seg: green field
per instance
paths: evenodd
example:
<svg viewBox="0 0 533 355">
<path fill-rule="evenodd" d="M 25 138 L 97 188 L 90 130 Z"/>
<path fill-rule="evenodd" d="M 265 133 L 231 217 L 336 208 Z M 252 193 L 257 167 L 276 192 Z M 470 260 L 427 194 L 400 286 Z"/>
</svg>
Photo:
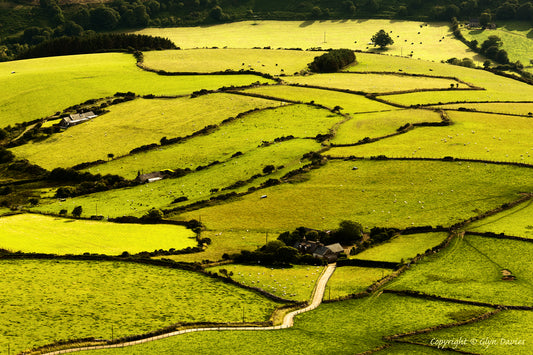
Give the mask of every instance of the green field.
<svg viewBox="0 0 533 355">
<path fill-rule="evenodd" d="M 395 42 L 386 52 L 395 55 L 409 56 L 412 52 L 412 58 L 418 58 L 439 61 L 454 57 L 462 58 L 469 57 L 481 62 L 476 55 L 460 42 L 454 38 L 450 31 L 448 23 L 432 23 L 426 26 L 423 22 L 368 19 L 359 20 L 327 21 L 247 21 L 237 22 L 214 26 L 173 28 L 148 28 L 135 32 L 139 34 L 154 35 L 168 38 L 181 48 L 207 48 L 216 47 L 243 48 L 264 47 L 269 46 L 273 48 L 346 48 L 362 50 L 375 49 L 372 45 L 368 44 L 375 33 L 381 29 L 385 29 Z M 438 45 L 438 51 L 433 48 Z M 375 48 L 376 53 L 381 51 Z"/>
<path fill-rule="evenodd" d="M 507 114 L 523 115 L 525 116 L 533 112 L 533 102 L 529 103 L 523 103 L 509 102 L 501 103 L 495 102 L 497 103 L 466 103 L 458 104 L 440 105 L 435 107 L 446 109 L 456 109 L 463 108 L 475 110 L 480 111 Z"/>
<path fill-rule="evenodd" d="M 464 312 L 487 312 L 485 308 L 400 297 L 388 294 L 384 294 L 378 297 L 324 304 L 314 311 L 296 317 L 294 327 L 286 330 L 270 331 L 259 331 L 203 332 L 186 334 L 125 349 L 130 354 L 141 354 L 172 353 L 179 349 L 180 354 L 218 354 L 222 353 L 241 354 L 340 354 L 354 354 L 369 350 L 385 344 L 381 337 L 398 333 L 456 321 L 456 314 Z M 120 350 L 112 349 L 105 351 L 91 351 L 90 354 L 112 354 Z"/>
<path fill-rule="evenodd" d="M 497 314 L 486 320 L 468 325 L 431 332 L 426 334 L 409 337 L 405 340 L 412 341 L 430 345 L 431 339 L 450 340 L 462 338 L 467 340 L 466 344 L 457 346 L 459 350 L 489 355 L 512 354 L 521 354 L 525 355 L 530 354 L 531 350 L 530 345 L 533 340 L 533 313 L 530 311 L 517 311 L 507 310 Z"/>
<path fill-rule="evenodd" d="M 205 270 L 222 275 L 219 269 L 225 269 L 229 272 L 234 272 L 231 278 L 247 286 L 256 287 L 283 298 L 298 301 L 309 301 L 318 278 L 321 274 L 323 267 L 315 266 L 295 265 L 289 268 L 273 268 L 260 266 L 248 265 L 229 264 L 208 268 Z"/>
<path fill-rule="evenodd" d="M 119 91 L 124 92 L 131 91 L 137 94 L 174 95 L 186 95 L 201 89 L 217 89 L 223 86 L 239 86 L 248 85 L 254 82 L 271 82 L 260 77 L 251 75 L 221 76 L 190 76 L 182 77 L 162 76 L 141 70 L 135 66 L 135 60 L 132 55 L 117 53 L 106 53 L 33 59 L 0 63 L 0 85 L 5 93 L 0 100 L 0 127 L 37 119 L 50 115 L 65 108 L 88 100 L 110 96 Z"/>
<path fill-rule="evenodd" d="M 367 137 L 373 138 L 377 138 L 396 133 L 397 129 L 409 123 L 434 122 L 440 122 L 441 120 L 439 113 L 428 110 L 421 110 L 407 109 L 405 110 L 398 110 L 386 112 L 369 113 L 354 115 L 352 119 L 342 124 L 337 131 L 337 134 L 331 142 L 335 144 L 350 144 L 355 143 Z"/>
<path fill-rule="evenodd" d="M 98 204 L 99 213 L 105 216 L 116 217 L 124 215 L 133 215 L 140 216 L 153 207 L 160 208 L 178 206 L 172 203 L 176 198 L 184 196 L 188 198 L 187 203 L 209 198 L 215 195 L 211 190 L 225 188 L 240 181 L 244 181 L 258 174 L 262 175 L 248 184 L 244 184 L 238 191 L 246 190 L 250 185 L 257 186 L 271 178 L 279 178 L 291 170 L 298 169 L 301 165 L 300 160 L 303 154 L 319 149 L 319 144 L 312 140 L 295 139 L 278 143 L 266 147 L 254 148 L 249 152 L 237 157 L 229 159 L 230 152 L 236 152 L 237 149 L 230 151 L 225 157 L 228 161 L 178 178 L 161 180 L 148 184 L 85 195 L 61 201 L 51 199 L 34 208 L 39 211 L 57 213 L 62 209 L 72 210 L 76 206 L 81 205 L 84 210 L 83 216 L 90 216 L 95 205 Z M 146 153 L 139 156 L 147 162 L 152 158 L 154 163 L 159 165 L 147 171 L 152 171 L 170 167 L 175 169 L 175 165 L 165 164 L 165 160 L 157 160 L 160 151 L 153 151 L 157 154 Z M 130 164 L 123 166 L 133 170 L 126 174 L 119 170 L 105 170 L 107 163 L 103 166 L 91 169 L 95 173 L 110 172 L 132 178 L 136 175 L 136 165 Z M 263 168 L 269 164 L 278 167 L 285 166 L 270 174 L 262 174 Z M 190 145 L 189 159 L 196 160 L 194 145 Z M 199 162 L 206 164 L 215 160 L 218 156 L 206 158 L 206 162 Z M 56 190 L 51 190 L 48 196 L 52 197 Z M 110 163 L 121 162 L 120 158 Z M 221 191 L 217 194 L 227 193 L 230 191 Z M 193 168 L 200 164 L 195 161 Z"/>
<path fill-rule="evenodd" d="M 430 249 L 438 245 L 446 239 L 448 233 L 428 233 L 426 234 L 419 234 L 399 235 L 388 241 L 366 250 L 354 256 L 354 258 L 368 260 L 395 262 L 408 261 L 418 254 L 422 254 L 428 249 Z"/>
<path fill-rule="evenodd" d="M 398 290 L 414 290 L 436 295 L 460 299 L 498 304 L 532 306 L 533 302 L 530 279 L 533 267 L 529 261 L 529 257 L 533 251 L 533 244 L 521 241 L 503 240 L 468 235 L 463 238 L 453 240 L 451 246 L 440 253 L 429 256 L 413 266 L 386 288 Z M 502 280 L 502 272 L 505 268 L 515 276 L 517 280 L 509 281 Z"/>
<path fill-rule="evenodd" d="M 489 30 L 473 29 L 462 29 L 463 36 L 470 41 L 476 39 L 480 45 L 490 36 L 497 36 L 502 40 L 503 44 L 501 48 L 508 52 L 510 62 L 520 61 L 525 67 L 530 66 L 530 61 L 533 57 L 531 50 L 533 46 L 533 37 L 531 34 L 531 27 L 529 24 L 520 22 L 497 22 L 498 28 Z"/>
<path fill-rule="evenodd" d="M 75 339 L 92 336 L 107 339 L 124 336 L 144 333 L 165 327 L 178 322 L 242 322 L 242 308 L 245 307 L 247 321 L 267 321 L 277 304 L 255 293 L 188 271 L 117 262 L 91 262 L 32 260 L 4 260 L 0 262 L 4 276 L 0 281 L 1 289 L 11 291 L 1 293 L 2 315 L 0 319 L 0 347 L 4 350 L 9 343 L 12 351 L 17 353 L 26 349 L 64 339 Z"/>
<path fill-rule="evenodd" d="M 333 109 L 338 106 L 341 112 L 351 114 L 364 112 L 383 111 L 395 110 L 397 108 L 372 100 L 370 100 L 361 95 L 352 94 L 320 89 L 298 87 L 283 85 L 271 85 L 269 86 L 260 86 L 243 90 L 243 92 L 255 94 L 266 95 L 266 96 L 303 102 L 313 102 L 327 107 Z"/>
<path fill-rule="evenodd" d="M 282 50 L 238 49 L 231 48 L 229 49 L 205 49 L 183 50 L 149 51 L 144 53 L 144 65 L 149 68 L 159 70 L 164 70 L 168 72 L 184 72 L 207 73 L 229 70 L 237 71 L 241 70 L 251 70 L 272 75 L 279 75 L 284 74 L 291 75 L 302 70 L 307 70 L 307 64 L 313 61 L 314 57 L 323 54 L 320 52 L 310 52 Z"/>
<path fill-rule="evenodd" d="M 370 93 L 384 93 L 407 90 L 441 89 L 446 90 L 450 89 L 450 84 L 459 84 L 459 88 L 466 88 L 466 85 L 450 79 L 435 78 L 416 76 L 404 76 L 392 74 L 379 74 L 337 73 L 331 74 L 318 74 L 300 77 L 301 76 L 287 77 L 283 79 L 288 82 L 303 85 L 317 86 L 325 88 L 346 89 L 353 91 L 360 91 Z"/>
<path fill-rule="evenodd" d="M 227 161 L 237 152 L 245 153 L 254 150 L 265 141 L 272 142 L 277 138 L 292 135 L 297 138 L 314 137 L 318 134 L 325 134 L 336 123 L 342 120 L 342 116 L 333 114 L 326 110 L 306 105 L 288 105 L 280 108 L 252 113 L 244 117 L 221 126 L 210 134 L 197 136 L 182 143 L 164 146 L 157 149 L 128 156 L 120 159 L 116 159 L 105 164 L 93 167 L 87 170 L 93 173 L 108 173 L 117 174 L 134 179 L 138 171 L 149 172 L 165 169 L 187 168 L 194 169 L 201 165 L 205 166 L 215 161 Z"/>
<path fill-rule="evenodd" d="M 382 154 L 388 157 L 407 157 L 440 158 L 451 156 L 456 158 L 475 159 L 510 162 L 533 163 L 533 149 L 530 138 L 531 119 L 522 117 L 496 115 L 490 114 L 452 111 L 448 113 L 453 125 L 441 127 L 419 127 L 407 133 L 372 143 L 353 147 L 341 147 L 332 149 L 328 152 L 331 156 L 340 157 L 349 156 L 368 157 Z"/>
<path fill-rule="evenodd" d="M 244 250 L 254 250 L 259 248 L 265 244 L 266 237 L 266 233 L 247 230 L 231 231 L 220 231 L 206 230 L 201 233 L 202 238 L 210 238 L 212 242 L 204 251 L 200 253 L 165 256 L 168 258 L 176 261 L 191 262 L 201 262 L 202 260 L 221 261 L 223 253 L 231 254 L 238 253 Z M 276 235 L 277 238 L 277 234 L 269 234 L 269 236 Z M 200 214 L 197 218 L 201 217 Z"/>
<path fill-rule="evenodd" d="M 404 227 L 415 225 L 450 225 L 518 198 L 518 193 L 531 190 L 532 171 L 509 166 L 487 165 L 478 163 L 405 161 L 366 161 L 331 161 L 325 166 L 300 178 L 305 182 L 283 184 L 258 191 L 232 202 L 183 214 L 175 218 L 189 219 L 201 215 L 204 223 L 208 228 L 218 230 L 239 229 L 262 230 L 291 230 L 298 226 L 325 230 L 335 228 L 341 220 L 354 220 L 367 227 L 377 226 Z M 317 209 L 317 201 L 326 201 Z M 351 169 L 358 166 L 357 172 Z M 259 199 L 266 194 L 267 198 Z"/>
<path fill-rule="evenodd" d="M 110 108 L 110 112 L 79 125 L 72 127 L 41 142 L 16 147 L 12 150 L 18 157 L 25 158 L 45 168 L 50 169 L 57 167 L 68 167 L 84 162 L 99 160 L 107 160 L 110 153 L 117 157 L 127 154 L 133 149 L 146 144 L 157 143 L 164 137 L 170 138 L 187 136 L 209 125 L 218 125 L 225 119 L 236 116 L 240 113 L 256 108 L 274 107 L 279 106 L 279 102 L 230 94 L 213 94 L 195 98 L 163 99 L 139 99 L 117 105 Z M 133 170 L 143 170 L 141 167 Z"/>
<path fill-rule="evenodd" d="M 27 214 L 21 214 L 12 216 L 0 218 L 0 248 L 15 251 L 61 254 L 81 254 L 86 252 L 113 255 L 118 255 L 125 251 L 132 253 L 162 249 L 167 250 L 173 248 L 179 250 L 188 247 L 193 247 L 197 244 L 194 233 L 183 226 L 159 225 L 120 224 L 69 219 Z"/>
<path fill-rule="evenodd" d="M 352 294 L 356 294 L 364 291 L 375 282 L 392 273 L 392 270 L 386 269 L 351 266 L 343 266 L 341 267 L 337 267 L 329 282 L 325 292 L 324 298 L 325 300 L 334 299 L 347 296 Z"/>
<path fill-rule="evenodd" d="M 499 234 L 503 233 L 507 235 L 529 238 L 533 239 L 533 202 L 529 200 L 510 209 L 480 220 L 466 226 L 466 229 L 470 231 L 481 232 L 491 232 Z"/>
</svg>

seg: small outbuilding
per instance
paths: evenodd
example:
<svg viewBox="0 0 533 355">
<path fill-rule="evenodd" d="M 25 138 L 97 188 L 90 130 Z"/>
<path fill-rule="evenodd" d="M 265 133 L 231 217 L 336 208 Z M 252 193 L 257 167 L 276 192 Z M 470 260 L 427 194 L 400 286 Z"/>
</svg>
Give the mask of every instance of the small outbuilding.
<svg viewBox="0 0 533 355">
<path fill-rule="evenodd" d="M 93 118 L 97 117 L 98 116 L 91 111 L 88 112 L 82 113 L 71 114 L 68 116 L 62 118 L 60 123 L 59 125 L 64 128 L 67 128 L 87 121 Z"/>
</svg>

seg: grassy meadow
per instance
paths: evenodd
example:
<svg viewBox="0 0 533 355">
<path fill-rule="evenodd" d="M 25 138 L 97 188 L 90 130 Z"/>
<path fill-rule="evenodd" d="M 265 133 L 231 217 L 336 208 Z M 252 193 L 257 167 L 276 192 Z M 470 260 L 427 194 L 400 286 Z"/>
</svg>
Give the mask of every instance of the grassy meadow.
<svg viewBox="0 0 533 355">
<path fill-rule="evenodd" d="M 301 164 L 300 160 L 303 154 L 319 149 L 319 144 L 311 140 L 295 139 L 260 148 L 256 147 L 242 155 L 230 159 L 220 164 L 188 174 L 180 178 L 159 180 L 148 184 L 102 192 L 67 199 L 63 201 L 55 199 L 48 199 L 49 204 L 44 203 L 34 208 L 38 211 L 57 213 L 62 209 L 72 210 L 75 206 L 82 205 L 84 212 L 83 216 L 90 216 L 95 205 L 98 204 L 99 213 L 105 216 L 116 217 L 124 215 L 131 215 L 140 216 L 153 207 L 158 208 L 178 206 L 172 202 L 177 198 L 184 196 L 188 198 L 187 203 L 209 198 L 216 195 L 212 190 L 228 187 L 238 182 L 247 180 L 258 174 L 262 175 L 250 183 L 244 183 L 238 191 L 245 190 L 250 186 L 257 186 L 271 178 L 279 178 L 291 170 L 299 168 Z M 122 170 L 102 170 L 92 168 L 91 172 L 98 173 L 113 173 L 123 175 Z M 263 174 L 263 168 L 268 165 L 273 165 L 279 169 L 270 174 Z M 163 168 L 175 168 L 175 165 L 168 164 L 163 166 L 159 160 L 159 165 L 147 171 L 159 170 Z M 134 169 L 124 176 L 134 178 L 137 171 Z M 195 160 L 194 150 L 190 150 L 190 158 Z M 204 163 L 212 162 L 216 158 L 212 158 Z M 147 154 L 145 161 L 149 158 L 153 154 Z M 226 193 L 230 191 L 221 191 L 217 194 Z M 136 167 L 133 163 L 129 168 Z M 55 191 L 50 191 L 52 196 Z"/>
<path fill-rule="evenodd" d="M 343 266 L 341 267 L 337 267 L 329 282 L 324 295 L 325 300 L 340 298 L 359 293 L 364 291 L 375 282 L 392 273 L 391 269 L 372 268 L 352 266 Z"/>
<path fill-rule="evenodd" d="M 60 340 L 90 337 L 109 339 L 124 336 L 144 333 L 162 328 L 178 322 L 242 322 L 242 308 L 245 307 L 247 321 L 267 321 L 277 304 L 253 292 L 198 274 L 188 271 L 118 262 L 94 262 L 31 260 L 2 260 L 0 264 L 5 276 L 0 281 L 1 288 L 11 290 L 1 294 L 2 314 L 0 318 L 0 347 L 4 349 L 10 344 L 11 350 L 18 353 L 26 349 Z"/>
<path fill-rule="evenodd" d="M 0 127 L 33 120 L 51 115 L 68 107 L 88 100 L 110 96 L 117 92 L 131 91 L 140 95 L 152 94 L 159 95 L 186 95 L 201 89 L 217 89 L 223 86 L 239 86 L 248 85 L 254 82 L 271 82 L 260 77 L 251 75 L 219 76 L 191 76 L 183 77 L 161 76 L 137 68 L 133 55 L 118 53 L 106 53 L 42 58 L 0 63 L 0 85 L 5 93 L 0 100 Z M 26 103 L 39 103 L 29 105 Z"/>
<path fill-rule="evenodd" d="M 503 116 L 492 114 L 453 111 L 448 114 L 453 124 L 442 127 L 419 127 L 407 133 L 368 144 L 351 147 L 340 147 L 329 150 L 328 154 L 335 157 L 351 156 L 368 157 L 382 154 L 388 157 L 407 157 L 440 158 L 448 156 L 467 159 L 480 159 L 492 161 L 517 162 L 533 164 L 533 147 L 530 138 L 531 119 L 523 117 L 509 116 Z"/>
<path fill-rule="evenodd" d="M 396 133 L 398 128 L 409 124 L 428 122 L 440 122 L 441 118 L 440 114 L 436 112 L 428 110 L 423 110 L 408 109 L 404 110 L 399 110 L 383 112 L 368 113 L 364 113 L 353 115 L 351 119 L 340 126 L 335 137 L 332 141 L 333 144 L 351 144 L 356 143 L 367 137 L 373 138 L 377 138 Z"/>
<path fill-rule="evenodd" d="M 180 354 L 218 354 L 222 353 L 243 354 L 299 354 L 320 353 L 351 354 L 364 352 L 385 344 L 383 336 L 457 321 L 457 315 L 468 312 L 474 314 L 488 312 L 487 308 L 433 301 L 428 301 L 385 294 L 376 297 L 324 304 L 315 310 L 298 316 L 294 327 L 286 330 L 268 331 L 259 331 L 203 332 L 186 334 L 125 349 L 129 354 L 172 353 L 175 349 L 179 349 Z M 112 349 L 103 351 L 91 351 L 90 354 L 112 354 L 120 350 Z"/>
<path fill-rule="evenodd" d="M 144 53 L 144 65 L 149 68 L 157 70 L 164 70 L 168 72 L 184 72 L 207 73 L 230 70 L 234 71 L 245 70 L 251 70 L 272 75 L 280 75 L 284 74 L 289 75 L 303 70 L 307 70 L 307 64 L 313 61 L 314 57 L 323 54 L 319 52 L 276 50 L 245 49 L 225 48 L 227 49 L 206 49 L 151 51 Z"/>
<path fill-rule="evenodd" d="M 139 174 L 170 169 L 191 169 L 187 175 L 146 184 L 63 199 L 53 197 L 58 187 L 45 180 L 10 183 L 33 178 L 27 165 L 0 163 L 0 250 L 65 254 L 102 253 L 113 255 L 160 249 L 182 249 L 196 244 L 193 232 L 179 226 L 120 224 L 57 217 L 61 210 L 82 206 L 84 218 L 96 214 L 108 217 L 141 216 L 154 207 L 165 211 L 165 218 L 178 221 L 199 220 L 204 226 L 200 236 L 212 240 L 200 253 L 158 257 L 203 265 L 242 250 L 254 250 L 283 233 L 302 226 L 319 230 L 334 230 L 343 219 L 360 223 L 366 233 L 373 227 L 451 226 L 511 202 L 532 191 L 533 170 L 526 166 L 458 161 L 430 161 L 444 157 L 533 164 L 532 126 L 533 86 L 485 71 L 440 63 L 450 57 L 472 58 L 478 65 L 485 60 L 453 37 L 448 24 L 366 19 L 339 21 L 248 21 L 201 27 L 144 29 L 135 33 L 158 35 L 172 39 L 182 50 L 144 52 L 144 65 L 149 69 L 198 74 L 164 76 L 138 68 L 132 54 L 112 53 L 44 58 L 0 63 L 0 128 L 48 116 L 89 99 L 108 98 L 118 91 L 176 97 L 134 100 L 106 107 L 110 112 L 37 142 L 10 148 L 16 157 L 50 170 L 101 159 L 105 162 L 84 169 L 94 174 L 116 174 L 132 180 Z M 8 346 L 15 352 L 64 339 L 91 337 L 106 339 L 149 332 L 177 323 L 204 322 L 239 322 L 268 320 L 278 304 L 256 293 L 205 275 L 182 270 L 120 262 L 0 259 L 3 276 L 0 284 L 0 354 Z M 294 327 L 283 330 L 190 333 L 121 350 L 95 351 L 90 354 L 123 352 L 129 354 L 359 354 L 386 344 L 384 336 L 465 320 L 493 309 L 376 292 L 364 298 L 322 304 L 316 310 L 296 316 Z M 527 202 L 465 226 L 466 234 L 455 237 L 447 248 L 424 258 L 383 288 L 416 291 L 464 300 L 533 307 L 531 242 L 474 236 L 467 231 L 501 233 L 533 239 L 532 201 Z M 207 268 L 211 273 L 226 269 L 236 281 L 294 301 L 308 301 L 323 267 L 295 265 L 286 269 L 252 265 L 224 264 Z M 488 320 L 410 338 L 426 345 L 433 337 L 510 338 L 522 333 L 528 344 L 531 339 L 531 313 L 505 310 Z M 360 260 L 404 262 L 442 242 L 449 233 L 404 234 L 352 256 Z M 393 272 L 387 269 L 346 266 L 336 268 L 325 290 L 325 301 L 363 292 L 372 284 Z M 301 72 L 322 51 L 317 48 L 348 48 L 374 52 L 356 52 L 357 62 L 334 74 L 312 74 Z M 531 42 L 525 30 L 509 24 L 496 30 L 517 40 L 503 39 L 512 58 L 521 58 L 529 52 L 518 45 Z M 441 351 L 422 345 L 394 343 L 377 354 L 433 354 Z M 206 133 L 140 153 L 128 154 L 133 148 L 195 133 L 209 125 L 218 125 Z M 467 346 L 460 350 L 486 354 L 525 353 L 524 348 L 500 346 L 485 348 Z M 383 27 L 396 42 L 383 51 L 369 44 L 371 36 Z M 214 75 L 208 73 L 242 69 L 279 76 L 281 83 L 254 75 Z M 286 177 L 309 162 L 303 155 L 320 151 L 326 158 L 311 169 Z M 232 90 L 190 98 L 191 92 L 233 86 Z M 24 208 L 57 216 L 30 214 L 3 216 L 10 211 Z M 401 126 L 419 123 L 429 124 L 394 136 Z M 449 126 L 429 126 L 442 120 L 441 114 L 450 117 Z M 375 156 L 422 159 L 375 160 Z M 367 138 L 381 138 L 377 142 L 353 145 Z M 245 194 L 227 199 L 217 199 L 230 192 Z M 279 184 L 262 188 L 269 179 L 279 179 Z M 501 279 L 506 269 L 517 279 Z M 188 205 L 212 199 L 204 205 Z M 340 92 L 346 88 L 360 94 Z"/>
<path fill-rule="evenodd" d="M 465 229 L 476 232 L 490 232 L 498 234 L 503 233 L 507 235 L 533 239 L 533 202 L 529 200 L 510 209 L 472 223 L 468 225 Z"/>
<path fill-rule="evenodd" d="M 171 225 L 155 225 L 121 224 L 70 219 L 30 214 L 21 214 L 8 217 L 0 218 L 0 249 L 16 251 L 58 254 L 82 254 L 86 252 L 111 255 L 118 255 L 125 251 L 132 254 L 144 251 L 150 251 L 161 249 L 167 250 L 173 248 L 177 250 L 196 246 L 195 234 L 184 227 Z"/>
<path fill-rule="evenodd" d="M 508 21 L 502 22 L 498 21 L 496 29 L 485 30 L 479 29 L 472 29 L 462 28 L 463 36 L 468 40 L 477 40 L 480 46 L 489 36 L 497 36 L 502 40 L 503 44 L 501 48 L 507 51 L 510 61 L 513 62 L 519 61 L 526 67 L 531 65 L 530 61 L 533 57 L 531 51 L 533 44 L 533 37 L 530 26 L 525 23 Z"/>
<path fill-rule="evenodd" d="M 479 111 L 486 112 L 498 113 L 503 114 L 511 114 L 516 115 L 529 116 L 529 113 L 533 113 L 533 102 L 528 103 L 506 102 L 500 103 L 496 102 L 494 103 L 468 103 L 456 104 L 440 105 L 435 107 L 446 109 L 458 109 L 462 108 Z"/>
<path fill-rule="evenodd" d="M 225 269 L 233 274 L 232 278 L 240 283 L 248 286 L 260 288 L 277 296 L 296 301 L 309 301 L 318 278 L 321 274 L 323 267 L 317 266 L 295 265 L 289 268 L 277 268 L 252 265 L 246 265 L 231 264 L 207 268 L 206 270 L 221 275 L 220 269 Z"/>
<path fill-rule="evenodd" d="M 13 151 L 18 157 L 25 158 L 45 168 L 50 169 L 57 167 L 68 167 L 84 162 L 99 160 L 108 160 L 108 153 L 118 157 L 128 154 L 132 149 L 148 144 L 160 142 L 161 138 L 185 137 L 209 125 L 218 125 L 225 119 L 236 116 L 240 113 L 256 108 L 274 107 L 279 106 L 279 102 L 262 99 L 226 94 L 214 94 L 201 96 L 193 99 L 188 97 L 175 99 L 138 99 L 110 107 L 110 112 L 79 125 L 74 126 L 43 141 L 14 148 Z M 71 154 L 64 154 L 67 150 Z M 143 170 L 140 166 L 137 170 Z"/>
<path fill-rule="evenodd" d="M 425 344 L 429 344 L 432 339 L 457 339 L 461 338 L 473 340 L 457 346 L 458 350 L 484 354 L 488 355 L 511 354 L 516 354 L 525 355 L 530 353 L 530 345 L 533 340 L 533 313 L 530 311 L 520 311 L 506 310 L 495 315 L 488 319 L 481 322 L 453 328 L 444 329 L 426 334 L 407 337 L 405 340 Z"/>
<path fill-rule="evenodd" d="M 407 262 L 408 260 L 413 258 L 418 254 L 422 254 L 427 250 L 432 248 L 438 245 L 446 239 L 448 233 L 425 233 L 421 234 L 416 234 L 400 235 L 395 237 L 390 240 L 357 254 L 353 257 L 358 259 L 380 261 L 395 262 L 399 263 L 403 261 Z"/>
<path fill-rule="evenodd" d="M 369 228 L 377 225 L 402 228 L 413 225 L 450 225 L 518 198 L 518 194 L 531 188 L 532 171 L 515 167 L 477 163 L 406 161 L 365 161 L 331 161 L 325 166 L 298 177 L 298 182 L 283 184 L 257 191 L 231 202 L 175 216 L 180 219 L 189 219 L 201 214 L 203 223 L 210 229 L 218 230 L 239 229 L 262 230 L 292 230 L 296 226 L 320 229 L 336 228 L 339 222 L 346 219 L 356 221 Z M 317 209 L 316 201 L 328 201 Z M 260 199 L 263 194 L 268 197 Z"/>
<path fill-rule="evenodd" d="M 533 245 L 527 242 L 489 238 L 467 235 L 463 238 L 456 238 L 450 247 L 437 254 L 431 255 L 415 265 L 386 287 L 395 290 L 408 290 L 419 291 L 440 296 L 495 304 L 529 306 L 533 306 L 533 295 L 531 291 L 530 279 L 533 267 L 528 261 L 533 249 Z M 517 279 L 512 281 L 502 280 L 502 273 L 505 269 L 510 271 Z"/>
<path fill-rule="evenodd" d="M 134 32 L 140 34 L 161 36 L 168 38 L 181 48 L 210 48 L 214 47 L 243 48 L 263 47 L 280 48 L 344 48 L 382 52 L 369 43 L 372 36 L 381 29 L 385 29 L 396 42 L 385 51 L 394 55 L 410 56 L 414 59 L 434 60 L 439 61 L 454 57 L 462 58 L 469 57 L 481 62 L 476 55 L 460 42 L 454 38 L 447 23 L 435 23 L 427 24 L 415 21 L 403 21 L 372 19 L 332 21 L 246 21 L 230 23 L 216 26 L 173 28 L 149 28 Z M 435 51 L 434 46 L 438 46 L 439 50 Z"/>
<path fill-rule="evenodd" d="M 308 103 L 312 101 L 317 104 L 325 106 L 333 110 L 336 107 L 340 107 L 340 113 L 351 114 L 364 112 L 385 111 L 397 110 L 394 106 L 387 105 L 380 102 L 368 99 L 361 95 L 340 92 L 324 89 L 307 88 L 294 86 L 280 85 L 271 85 L 267 86 L 260 86 L 244 90 L 242 92 L 256 94 Z"/>
<path fill-rule="evenodd" d="M 285 81 L 294 84 L 316 86 L 325 88 L 344 89 L 355 91 L 360 91 L 368 93 L 384 93 L 407 90 L 421 90 L 436 89 L 449 90 L 451 84 L 455 85 L 458 84 L 460 89 L 468 86 L 451 79 L 436 78 L 417 76 L 406 76 L 391 74 L 373 74 L 369 73 L 361 74 L 354 73 L 317 74 L 301 77 L 297 76 L 284 78 Z"/>
<path fill-rule="evenodd" d="M 246 153 L 252 151 L 262 145 L 264 141 L 272 142 L 277 138 L 292 135 L 298 138 L 314 137 L 318 134 L 324 134 L 336 123 L 342 120 L 342 116 L 333 114 L 326 110 L 304 105 L 289 105 L 275 109 L 252 113 L 226 124 L 222 125 L 210 134 L 197 136 L 181 143 L 164 146 L 157 149 L 113 160 L 105 164 L 93 167 L 87 170 L 93 173 L 108 173 L 117 174 L 134 179 L 138 171 L 150 172 L 165 169 L 186 168 L 195 169 L 200 165 L 204 166 L 216 161 L 228 161 L 236 152 Z M 302 146 L 308 144 L 301 142 Z"/>
</svg>

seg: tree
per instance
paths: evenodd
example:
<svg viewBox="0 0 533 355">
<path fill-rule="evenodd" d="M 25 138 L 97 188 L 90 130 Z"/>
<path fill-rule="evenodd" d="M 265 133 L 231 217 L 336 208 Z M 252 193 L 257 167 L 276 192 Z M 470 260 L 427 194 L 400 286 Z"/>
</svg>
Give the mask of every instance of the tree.
<svg viewBox="0 0 533 355">
<path fill-rule="evenodd" d="M 394 42 L 387 32 L 386 32 L 382 29 L 373 35 L 371 39 L 374 44 L 374 46 L 379 46 L 383 49 L 384 48 L 388 45 L 392 45 Z"/>
<path fill-rule="evenodd" d="M 346 220 L 339 223 L 339 228 L 333 232 L 333 239 L 338 242 L 344 245 L 348 245 L 353 244 L 357 241 L 362 237 L 362 229 L 363 231 L 362 225 L 356 222 Z"/>
<path fill-rule="evenodd" d="M 496 47 L 498 50 L 503 44 L 502 40 L 497 36 L 493 35 L 492 35 L 490 36 L 489 36 L 487 40 L 486 40 L 481 44 L 481 48 L 480 48 L 482 53 L 487 51 L 487 49 L 491 47 Z"/>
<path fill-rule="evenodd" d="M 72 214 L 73 216 L 77 218 L 79 218 L 81 216 L 82 212 L 82 206 L 77 206 L 73 209 Z"/>
<path fill-rule="evenodd" d="M 0 147 L 0 163 L 6 163 L 10 162 L 14 160 L 14 154 L 10 151 L 2 147 Z"/>
<path fill-rule="evenodd" d="M 490 13 L 486 12 L 483 12 L 480 16 L 479 21 L 480 25 L 484 28 L 488 26 L 488 24 L 492 21 L 492 17 Z"/>
<path fill-rule="evenodd" d="M 110 158 L 110 160 L 114 158 L 114 154 L 112 153 L 108 153 L 107 156 L 109 160 Z"/>
<path fill-rule="evenodd" d="M 118 24 L 120 19 L 120 14 L 115 10 L 111 8 L 105 6 L 101 6 L 94 9 L 90 11 L 90 21 L 93 28 L 97 30 L 111 30 L 115 28 Z"/>
<path fill-rule="evenodd" d="M 152 208 L 146 214 L 141 217 L 142 220 L 150 222 L 157 222 L 162 220 L 163 216 L 163 215 L 162 211 L 158 209 Z"/>
<path fill-rule="evenodd" d="M 496 61 L 502 64 L 508 64 L 509 62 L 509 60 L 508 55 L 506 51 L 502 49 L 501 49 L 497 52 L 496 57 Z"/>
</svg>

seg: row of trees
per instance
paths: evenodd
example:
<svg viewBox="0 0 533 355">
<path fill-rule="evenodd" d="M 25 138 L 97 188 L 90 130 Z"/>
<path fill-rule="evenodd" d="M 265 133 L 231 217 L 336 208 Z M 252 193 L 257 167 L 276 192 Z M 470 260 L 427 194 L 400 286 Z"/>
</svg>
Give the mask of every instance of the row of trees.
<svg viewBox="0 0 533 355">
<path fill-rule="evenodd" d="M 175 49 L 176 47 L 173 42 L 165 38 L 143 35 L 108 33 L 102 33 L 98 34 L 94 33 L 83 37 L 77 36 L 65 36 L 46 41 L 30 48 L 19 55 L 17 59 L 77 54 L 81 54 L 113 50 L 122 50 L 135 51 L 155 49 Z"/>
</svg>

